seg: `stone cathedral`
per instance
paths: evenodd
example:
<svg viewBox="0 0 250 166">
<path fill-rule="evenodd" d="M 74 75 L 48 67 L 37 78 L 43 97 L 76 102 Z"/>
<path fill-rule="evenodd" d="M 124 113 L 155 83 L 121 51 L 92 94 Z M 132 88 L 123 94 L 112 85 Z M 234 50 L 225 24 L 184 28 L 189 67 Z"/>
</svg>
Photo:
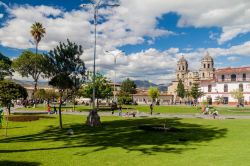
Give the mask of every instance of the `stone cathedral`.
<svg viewBox="0 0 250 166">
<path fill-rule="evenodd" d="M 197 71 L 190 71 L 188 68 L 188 63 L 186 59 L 182 56 L 178 62 L 177 63 L 176 74 L 176 78 L 168 88 L 168 93 L 174 95 L 175 99 L 176 97 L 176 91 L 179 79 L 180 81 L 181 79 L 184 85 L 187 90 L 190 90 L 192 86 L 194 83 L 198 83 L 201 81 L 206 80 L 210 80 L 214 79 L 214 75 L 215 71 L 213 58 L 210 56 L 208 52 L 204 55 L 204 56 L 201 61 L 200 69 Z"/>
</svg>

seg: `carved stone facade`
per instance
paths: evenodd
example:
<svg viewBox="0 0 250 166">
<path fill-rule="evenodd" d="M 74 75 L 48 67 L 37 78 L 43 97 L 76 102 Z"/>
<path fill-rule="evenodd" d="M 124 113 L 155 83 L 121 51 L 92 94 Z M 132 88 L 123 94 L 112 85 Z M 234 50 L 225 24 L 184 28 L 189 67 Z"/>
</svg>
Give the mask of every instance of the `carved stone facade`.
<svg viewBox="0 0 250 166">
<path fill-rule="evenodd" d="M 168 87 L 168 93 L 175 96 L 174 97 L 176 100 L 176 91 L 179 79 L 180 81 L 181 79 L 186 89 L 189 90 L 191 89 L 194 83 L 200 83 L 200 81 L 205 80 L 210 80 L 214 79 L 214 73 L 215 71 L 213 58 L 210 56 L 208 52 L 204 55 L 204 56 L 201 61 L 201 65 L 199 70 L 197 71 L 190 71 L 188 68 L 188 61 L 182 56 L 178 62 L 177 63 L 176 74 L 176 78 L 173 82 L 172 80 L 172 85 Z"/>
</svg>

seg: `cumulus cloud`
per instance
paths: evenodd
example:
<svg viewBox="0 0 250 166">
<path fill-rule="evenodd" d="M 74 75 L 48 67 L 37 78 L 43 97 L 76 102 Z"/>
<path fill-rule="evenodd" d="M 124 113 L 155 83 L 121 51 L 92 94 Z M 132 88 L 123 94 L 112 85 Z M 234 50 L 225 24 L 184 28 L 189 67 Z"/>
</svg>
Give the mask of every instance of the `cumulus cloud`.
<svg viewBox="0 0 250 166">
<path fill-rule="evenodd" d="M 231 62 L 236 62 L 240 60 L 240 58 L 239 57 L 231 56 L 226 59 Z"/>
<path fill-rule="evenodd" d="M 99 13 L 101 17 L 97 28 L 98 32 L 97 51 L 97 64 L 98 70 L 103 72 L 108 76 L 113 79 L 115 69 L 117 72 L 117 77 L 121 79 L 126 77 L 156 80 L 156 82 L 163 82 L 174 77 L 175 68 L 178 58 L 184 55 L 190 62 L 190 69 L 197 70 L 200 64 L 199 61 L 202 57 L 205 51 L 209 51 L 213 57 L 222 56 L 233 56 L 237 55 L 250 56 L 250 41 L 240 45 L 232 46 L 226 49 L 222 48 L 204 48 L 196 49 L 188 48 L 182 52 L 177 48 L 173 48 L 163 51 L 159 51 L 153 48 L 143 51 L 126 55 L 119 56 L 117 59 L 117 66 L 114 67 L 112 55 L 105 53 L 105 50 L 115 50 L 119 47 L 129 44 L 134 45 L 144 43 L 153 44 L 155 39 L 160 36 L 167 35 L 173 35 L 176 33 L 165 29 L 157 28 L 158 20 L 165 14 L 171 12 L 177 13 L 180 17 L 176 26 L 183 27 L 220 27 L 222 31 L 221 34 L 210 33 L 210 38 L 217 41 L 222 44 L 242 34 L 250 32 L 250 2 L 246 0 L 212 0 L 208 1 L 200 0 L 192 0 L 188 1 L 184 0 L 170 0 L 166 1 L 160 0 L 143 0 L 120 0 L 120 7 L 112 9 L 106 8 L 100 9 Z M 23 49 L 35 47 L 29 42 L 33 40 L 29 32 L 30 26 L 36 21 L 41 22 L 46 29 L 46 34 L 44 39 L 40 43 L 39 48 L 43 50 L 49 50 L 55 47 L 59 41 L 64 41 L 68 38 L 84 47 L 84 53 L 82 57 L 86 63 L 87 67 L 91 70 L 93 62 L 93 26 L 92 22 L 93 16 L 93 12 L 91 9 L 66 11 L 60 8 L 49 6 L 28 6 L 30 5 L 8 7 L 4 4 L 9 14 L 9 18 L 0 29 L 0 44 L 9 47 Z"/>
</svg>

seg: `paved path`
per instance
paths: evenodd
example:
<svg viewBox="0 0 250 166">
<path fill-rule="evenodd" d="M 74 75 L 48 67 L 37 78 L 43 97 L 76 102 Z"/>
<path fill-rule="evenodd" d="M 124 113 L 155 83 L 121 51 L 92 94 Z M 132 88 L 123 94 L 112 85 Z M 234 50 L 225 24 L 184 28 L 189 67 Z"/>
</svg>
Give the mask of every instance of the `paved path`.
<svg viewBox="0 0 250 166">
<path fill-rule="evenodd" d="M 198 118 L 207 119 L 211 119 L 213 118 L 212 115 L 195 114 L 154 114 L 152 115 L 142 112 L 138 114 L 136 114 L 136 117 L 150 117 L 175 118 Z M 217 119 L 250 119 L 250 115 L 220 115 L 215 118 Z M 45 111 L 27 111 L 17 110 L 13 110 L 12 113 L 19 114 L 47 114 L 47 112 Z M 62 114 L 79 115 L 83 115 L 87 116 L 88 114 L 88 112 L 62 112 Z M 102 116 L 119 116 L 118 113 L 116 113 L 112 115 L 111 112 L 99 112 L 99 115 Z M 123 117 L 127 117 L 124 112 L 123 114 Z M 128 117 L 132 117 L 131 115 Z"/>
</svg>

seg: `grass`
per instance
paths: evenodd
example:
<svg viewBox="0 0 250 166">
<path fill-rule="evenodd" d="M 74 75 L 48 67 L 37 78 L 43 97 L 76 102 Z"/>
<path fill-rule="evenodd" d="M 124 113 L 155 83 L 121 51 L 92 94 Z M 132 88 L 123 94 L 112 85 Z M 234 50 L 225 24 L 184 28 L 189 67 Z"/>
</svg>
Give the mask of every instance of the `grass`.
<svg viewBox="0 0 250 166">
<path fill-rule="evenodd" d="M 130 119 L 115 117 L 102 117 L 102 128 L 92 128 L 88 127 L 83 124 L 86 117 L 70 115 L 63 115 L 64 130 L 58 130 L 58 121 L 57 117 L 30 122 L 10 122 L 9 137 L 3 137 L 4 130 L 0 128 L 0 165 L 19 165 L 36 166 L 41 165 L 52 166 L 98 165 L 96 166 L 111 165 L 109 166 L 123 165 L 139 165 L 148 166 L 157 165 L 195 165 L 199 166 L 214 165 L 226 166 L 235 165 L 247 165 L 250 161 L 249 155 L 250 151 L 249 139 L 250 135 L 250 120 L 237 120 L 187 119 L 166 119 L 146 118 L 142 119 L 138 118 Z M 173 126 L 181 130 L 172 133 L 168 132 L 148 132 L 139 130 L 137 125 L 144 124 L 165 124 L 169 126 Z M 65 133 L 69 128 L 73 129 L 75 134 L 71 136 Z"/>
<path fill-rule="evenodd" d="M 178 106 L 155 106 L 154 109 L 154 113 L 158 113 L 165 114 L 163 113 L 172 114 L 196 114 L 201 113 L 201 109 L 200 107 L 190 106 L 180 106 L 176 105 Z M 246 115 L 250 115 L 250 108 L 249 106 L 241 108 L 238 108 L 234 106 L 228 107 L 230 106 L 214 106 L 215 109 L 218 110 L 219 114 L 224 115 L 233 114 Z M 124 112 L 130 111 L 137 110 L 141 112 L 149 113 L 151 111 L 150 110 L 149 106 L 145 105 L 127 105 L 122 107 Z M 32 107 L 28 108 L 18 108 L 17 110 L 37 111 L 45 111 L 48 109 L 44 105 L 40 104 L 35 108 Z M 81 112 L 87 112 L 91 110 L 91 107 L 89 106 L 80 105 L 76 105 L 75 110 Z M 61 108 L 64 112 L 66 110 L 70 110 L 74 107 L 71 105 L 67 105 Z M 100 107 L 101 111 L 110 111 L 110 107 Z M 51 109 L 53 110 L 53 106 Z"/>
</svg>

